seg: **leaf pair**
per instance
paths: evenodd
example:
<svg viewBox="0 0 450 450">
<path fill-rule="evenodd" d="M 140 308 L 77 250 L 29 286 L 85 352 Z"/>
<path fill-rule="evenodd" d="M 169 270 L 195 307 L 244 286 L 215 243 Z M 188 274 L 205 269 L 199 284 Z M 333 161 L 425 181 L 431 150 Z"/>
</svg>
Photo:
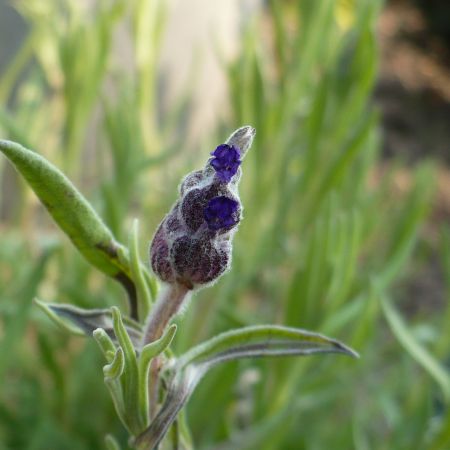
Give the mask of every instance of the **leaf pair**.
<svg viewBox="0 0 450 450">
<path fill-rule="evenodd" d="M 152 360 L 163 352 L 170 344 L 176 332 L 176 325 L 170 326 L 161 338 L 141 348 L 138 356 L 117 307 L 111 309 L 112 314 L 114 334 L 117 340 L 117 347 L 113 342 L 107 332 L 101 328 L 96 329 L 92 334 L 99 345 L 108 363 L 103 368 L 105 383 L 109 390 L 119 417 L 130 433 L 134 436 L 138 435 L 148 424 L 149 419 L 148 382 L 150 365 Z"/>
</svg>

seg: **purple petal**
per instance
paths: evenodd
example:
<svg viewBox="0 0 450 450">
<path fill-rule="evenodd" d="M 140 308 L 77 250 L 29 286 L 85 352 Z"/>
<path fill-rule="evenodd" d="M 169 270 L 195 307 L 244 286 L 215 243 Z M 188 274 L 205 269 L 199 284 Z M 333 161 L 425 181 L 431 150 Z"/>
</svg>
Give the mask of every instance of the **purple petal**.
<svg viewBox="0 0 450 450">
<path fill-rule="evenodd" d="M 216 231 L 225 228 L 231 227 L 239 222 L 239 204 L 237 201 L 224 196 L 216 197 L 210 200 L 204 210 L 204 217 L 210 230 Z"/>
<path fill-rule="evenodd" d="M 240 152 L 237 147 L 230 145 L 226 144 L 222 144 L 217 147 L 211 155 L 215 157 L 210 161 L 211 166 L 213 167 L 216 172 L 217 176 L 221 181 L 226 183 L 230 181 L 233 176 L 235 175 L 241 163 L 240 156 Z"/>
</svg>

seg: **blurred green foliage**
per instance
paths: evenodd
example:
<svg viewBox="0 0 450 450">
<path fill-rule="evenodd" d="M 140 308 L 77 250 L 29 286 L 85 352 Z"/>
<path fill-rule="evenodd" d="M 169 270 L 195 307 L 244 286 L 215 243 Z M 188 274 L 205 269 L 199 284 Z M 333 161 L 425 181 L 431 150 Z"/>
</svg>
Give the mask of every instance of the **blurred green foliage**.
<svg viewBox="0 0 450 450">
<path fill-rule="evenodd" d="M 180 177 L 200 164 L 214 142 L 222 142 L 234 128 L 248 123 L 257 129 L 257 137 L 244 165 L 244 177 L 241 185 L 245 216 L 235 242 L 233 268 L 217 285 L 196 295 L 175 339 L 175 351 L 185 350 L 200 340 L 236 326 L 275 322 L 320 331 L 344 340 L 363 355 L 359 362 L 329 357 L 323 359 L 246 361 L 218 367 L 202 382 L 188 407 L 188 421 L 198 449 L 293 449 L 424 449 L 443 450 L 450 446 L 449 373 L 444 364 L 450 353 L 449 308 L 429 312 L 430 317 L 404 317 L 396 302 L 402 292 L 400 286 L 413 272 L 417 259 L 417 243 L 432 200 L 432 166 L 417 166 L 406 191 L 395 189 L 395 168 L 380 176 L 378 119 L 370 100 L 377 72 L 377 52 L 374 28 L 381 2 L 372 0 L 268 1 L 243 30 L 238 57 L 231 63 L 224 63 L 230 94 L 230 115 L 214 130 L 203 130 L 205 142 L 187 143 L 183 136 L 190 125 L 189 93 L 170 106 L 162 105 L 158 95 L 159 77 L 158 57 L 167 9 L 161 0 L 95 1 L 88 11 L 78 1 L 30 0 L 14 2 L 29 25 L 29 33 L 19 53 L 0 77 L 0 134 L 34 149 L 63 169 L 93 203 L 118 240 L 126 239 L 133 217 L 140 218 L 147 241 L 174 199 Z M 28 188 L 1 159 L 0 170 L 2 216 L 0 228 L 0 450 L 81 449 L 104 448 L 104 434 L 112 430 L 126 446 L 126 434 L 117 419 L 103 382 L 101 355 L 92 340 L 70 337 L 54 327 L 31 303 L 33 296 L 88 307 L 125 306 L 125 296 L 118 286 L 87 265 L 49 219 Z M 118 27 L 125 24 L 132 54 L 126 65 L 117 58 L 113 43 Z M 444 229 L 441 246 L 443 266 L 450 268 L 450 233 Z M 202 148 L 193 156 L 190 147 Z"/>
</svg>

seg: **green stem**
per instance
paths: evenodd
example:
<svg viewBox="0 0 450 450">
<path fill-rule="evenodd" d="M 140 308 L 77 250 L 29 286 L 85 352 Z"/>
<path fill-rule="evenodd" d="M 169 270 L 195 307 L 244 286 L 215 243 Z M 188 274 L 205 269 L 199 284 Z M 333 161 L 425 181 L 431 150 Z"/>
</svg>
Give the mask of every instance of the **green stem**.
<svg viewBox="0 0 450 450">
<path fill-rule="evenodd" d="M 182 305 L 187 298 L 190 291 L 186 286 L 179 284 L 171 284 L 161 293 L 151 311 L 146 324 L 143 341 L 143 346 L 152 342 L 160 338 L 170 321 L 179 311 Z"/>
<path fill-rule="evenodd" d="M 142 346 L 146 345 L 160 338 L 171 320 L 179 311 L 183 303 L 188 297 L 189 289 L 183 285 L 179 284 L 171 284 L 161 293 L 151 311 L 145 328 Z M 149 397 L 150 419 L 154 418 L 156 414 L 158 402 L 159 384 L 159 373 L 161 361 L 160 358 L 155 358 L 152 362 L 150 367 L 149 382 Z"/>
</svg>

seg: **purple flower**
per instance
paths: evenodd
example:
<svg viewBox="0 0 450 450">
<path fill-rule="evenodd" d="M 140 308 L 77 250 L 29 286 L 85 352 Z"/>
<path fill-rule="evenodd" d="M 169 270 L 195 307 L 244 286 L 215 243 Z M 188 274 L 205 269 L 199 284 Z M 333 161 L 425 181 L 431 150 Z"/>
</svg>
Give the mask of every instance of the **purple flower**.
<svg viewBox="0 0 450 450">
<path fill-rule="evenodd" d="M 233 226 L 239 222 L 239 204 L 236 200 L 223 196 L 213 198 L 209 201 L 203 212 L 205 220 L 208 224 L 208 228 L 215 231 Z"/>
<path fill-rule="evenodd" d="M 215 169 L 218 178 L 223 182 L 228 183 L 231 179 L 236 173 L 241 163 L 240 156 L 240 151 L 234 145 L 222 144 L 217 147 L 211 154 L 214 158 L 210 162 L 211 166 Z"/>
</svg>

